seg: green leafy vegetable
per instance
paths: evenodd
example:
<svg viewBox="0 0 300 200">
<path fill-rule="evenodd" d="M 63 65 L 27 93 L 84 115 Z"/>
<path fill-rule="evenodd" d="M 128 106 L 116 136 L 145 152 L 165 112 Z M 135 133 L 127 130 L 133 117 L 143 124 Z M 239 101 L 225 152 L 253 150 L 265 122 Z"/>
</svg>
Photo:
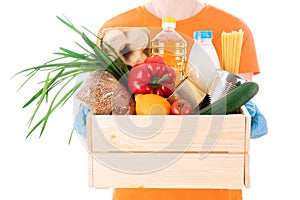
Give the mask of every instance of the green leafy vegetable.
<svg viewBox="0 0 300 200">
<path fill-rule="evenodd" d="M 33 94 L 31 98 L 27 100 L 23 106 L 25 108 L 31 105 L 36 106 L 28 122 L 28 125 L 30 129 L 25 138 L 27 138 L 40 127 L 40 132 L 39 137 L 41 137 L 44 131 L 51 114 L 59 107 L 63 106 L 68 101 L 81 85 L 82 81 L 70 87 L 76 77 L 81 74 L 98 70 L 104 70 L 109 72 L 118 79 L 122 79 L 125 87 L 127 87 L 125 83 L 127 79 L 126 75 L 128 71 L 127 65 L 120 59 L 112 47 L 111 47 L 100 38 L 84 27 L 83 28 L 94 36 L 100 41 L 102 45 L 111 50 L 112 55 L 107 53 L 90 39 L 86 34 L 75 27 L 67 18 L 63 19 L 57 16 L 58 20 L 74 31 L 79 34 L 79 35 L 84 42 L 84 46 L 77 42 L 74 43 L 84 52 L 79 53 L 69 49 L 61 47 L 59 52 L 53 53 L 59 57 L 48 61 L 44 64 L 24 69 L 15 74 L 14 76 L 22 74 L 26 74 L 26 80 L 21 84 L 20 89 L 27 85 L 32 78 L 36 77 L 42 73 L 46 73 L 46 76 L 37 84 L 41 85 L 40 89 Z M 32 124 L 37 116 L 37 113 L 41 112 L 44 104 L 48 104 L 48 109 L 37 122 L 33 126 Z M 72 132 L 69 140 L 70 142 L 73 131 Z"/>
</svg>

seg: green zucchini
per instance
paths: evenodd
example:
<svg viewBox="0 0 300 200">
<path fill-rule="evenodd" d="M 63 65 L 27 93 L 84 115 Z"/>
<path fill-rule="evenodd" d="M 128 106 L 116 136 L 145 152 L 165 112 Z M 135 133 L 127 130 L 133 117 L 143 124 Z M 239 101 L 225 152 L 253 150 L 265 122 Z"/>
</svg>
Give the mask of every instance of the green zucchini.
<svg viewBox="0 0 300 200">
<path fill-rule="evenodd" d="M 257 83 L 249 81 L 245 82 L 233 89 L 224 96 L 211 104 L 201 109 L 200 110 L 198 114 L 205 115 L 212 115 L 229 114 L 235 112 L 242 106 L 250 100 L 258 93 L 259 87 Z"/>
</svg>

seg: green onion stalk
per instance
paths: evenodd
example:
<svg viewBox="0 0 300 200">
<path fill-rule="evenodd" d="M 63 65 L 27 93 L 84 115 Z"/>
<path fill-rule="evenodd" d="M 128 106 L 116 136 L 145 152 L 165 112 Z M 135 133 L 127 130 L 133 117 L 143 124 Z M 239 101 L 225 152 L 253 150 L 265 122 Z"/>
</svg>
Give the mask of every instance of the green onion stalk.
<svg viewBox="0 0 300 200">
<path fill-rule="evenodd" d="M 70 87 L 73 80 L 81 74 L 82 74 L 99 70 L 103 70 L 108 72 L 115 76 L 115 78 L 119 80 L 124 87 L 127 88 L 127 75 L 129 71 L 127 66 L 118 56 L 114 49 L 100 38 L 87 29 L 83 27 L 82 28 L 92 34 L 101 42 L 101 46 L 108 48 L 112 53 L 109 54 L 91 40 L 86 34 L 75 27 L 67 18 L 63 19 L 57 16 L 58 20 L 74 31 L 79 34 L 81 38 L 84 42 L 85 46 L 75 42 L 84 53 L 80 53 L 61 47 L 59 52 L 53 53 L 58 56 L 58 57 L 38 66 L 27 68 L 18 72 L 14 76 L 22 74 L 25 74 L 26 79 L 20 86 L 19 90 L 25 86 L 32 78 L 37 76 L 39 73 L 46 72 L 46 76 L 38 84 L 42 86 L 25 103 L 22 108 L 25 108 L 33 104 L 35 108 L 28 122 L 28 126 L 30 129 L 25 138 L 27 138 L 40 127 L 39 138 L 43 134 L 48 121 L 51 115 L 57 108 L 61 107 L 70 99 L 83 83 L 83 80 Z M 40 118 L 33 124 L 38 112 L 41 112 L 41 105 L 47 104 L 48 108 L 45 114 L 42 114 Z M 70 142 L 74 130 L 72 130 L 69 141 Z M 49 95 L 50 93 L 54 93 L 54 95 Z"/>
</svg>

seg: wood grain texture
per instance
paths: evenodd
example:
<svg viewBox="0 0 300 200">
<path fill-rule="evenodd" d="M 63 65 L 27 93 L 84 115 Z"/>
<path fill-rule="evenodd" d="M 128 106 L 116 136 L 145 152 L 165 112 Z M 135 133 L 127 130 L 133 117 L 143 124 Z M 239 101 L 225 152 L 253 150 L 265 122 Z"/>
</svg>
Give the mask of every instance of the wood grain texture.
<svg viewBox="0 0 300 200">
<path fill-rule="evenodd" d="M 162 168 L 152 172 L 136 173 L 127 173 L 118 169 L 114 169 L 110 166 L 101 164 L 98 159 L 96 154 L 92 154 L 92 170 L 90 170 L 93 182 L 93 188 L 137 188 L 141 187 L 146 188 L 215 188 L 238 189 L 243 188 L 244 180 L 244 172 L 243 168 L 244 158 L 244 154 L 210 154 L 205 157 L 205 159 L 199 159 L 200 154 L 194 153 L 183 153 L 179 159 L 168 165 L 162 166 Z M 104 156 L 108 159 L 118 159 L 120 169 L 122 169 L 121 165 L 128 165 L 128 163 L 135 163 L 135 161 L 127 158 L 124 161 L 122 156 L 117 153 L 108 153 L 100 157 Z M 159 160 L 150 161 L 145 158 L 144 162 L 159 162 Z"/>
<path fill-rule="evenodd" d="M 250 188 L 250 157 L 249 153 L 246 153 L 244 157 L 245 161 L 244 166 L 244 184 L 245 188 Z"/>
<path fill-rule="evenodd" d="M 177 151 L 206 152 L 210 151 L 221 152 L 241 152 L 245 150 L 245 116 L 241 114 L 236 115 L 204 116 L 174 116 L 170 115 L 166 116 L 121 116 L 99 115 L 91 116 L 91 133 L 92 140 L 90 144 L 90 152 L 136 151 Z M 159 126 L 153 125 L 156 122 L 162 122 Z"/>
<path fill-rule="evenodd" d="M 240 189 L 244 187 L 250 188 L 250 167 L 249 163 L 250 133 L 251 117 L 244 106 L 240 114 L 217 116 L 202 115 L 198 116 L 174 116 L 170 115 L 164 116 L 142 116 L 132 115 L 128 116 L 96 115 L 88 114 L 87 121 L 87 138 L 89 154 L 89 183 L 90 187 L 99 188 L 136 187 L 155 188 L 213 188 Z"/>
</svg>

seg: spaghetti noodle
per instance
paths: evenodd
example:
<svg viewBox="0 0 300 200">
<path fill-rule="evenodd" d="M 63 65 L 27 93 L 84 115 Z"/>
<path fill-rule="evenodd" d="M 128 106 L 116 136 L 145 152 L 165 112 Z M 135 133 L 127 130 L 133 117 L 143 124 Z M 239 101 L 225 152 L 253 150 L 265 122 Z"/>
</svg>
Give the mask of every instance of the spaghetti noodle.
<svg viewBox="0 0 300 200">
<path fill-rule="evenodd" d="M 238 74 L 239 68 L 240 59 L 242 47 L 243 37 L 244 33 L 241 29 L 238 31 L 225 32 L 223 31 L 221 35 L 222 55 L 222 60 L 221 64 L 223 69 L 234 74 Z"/>
</svg>

